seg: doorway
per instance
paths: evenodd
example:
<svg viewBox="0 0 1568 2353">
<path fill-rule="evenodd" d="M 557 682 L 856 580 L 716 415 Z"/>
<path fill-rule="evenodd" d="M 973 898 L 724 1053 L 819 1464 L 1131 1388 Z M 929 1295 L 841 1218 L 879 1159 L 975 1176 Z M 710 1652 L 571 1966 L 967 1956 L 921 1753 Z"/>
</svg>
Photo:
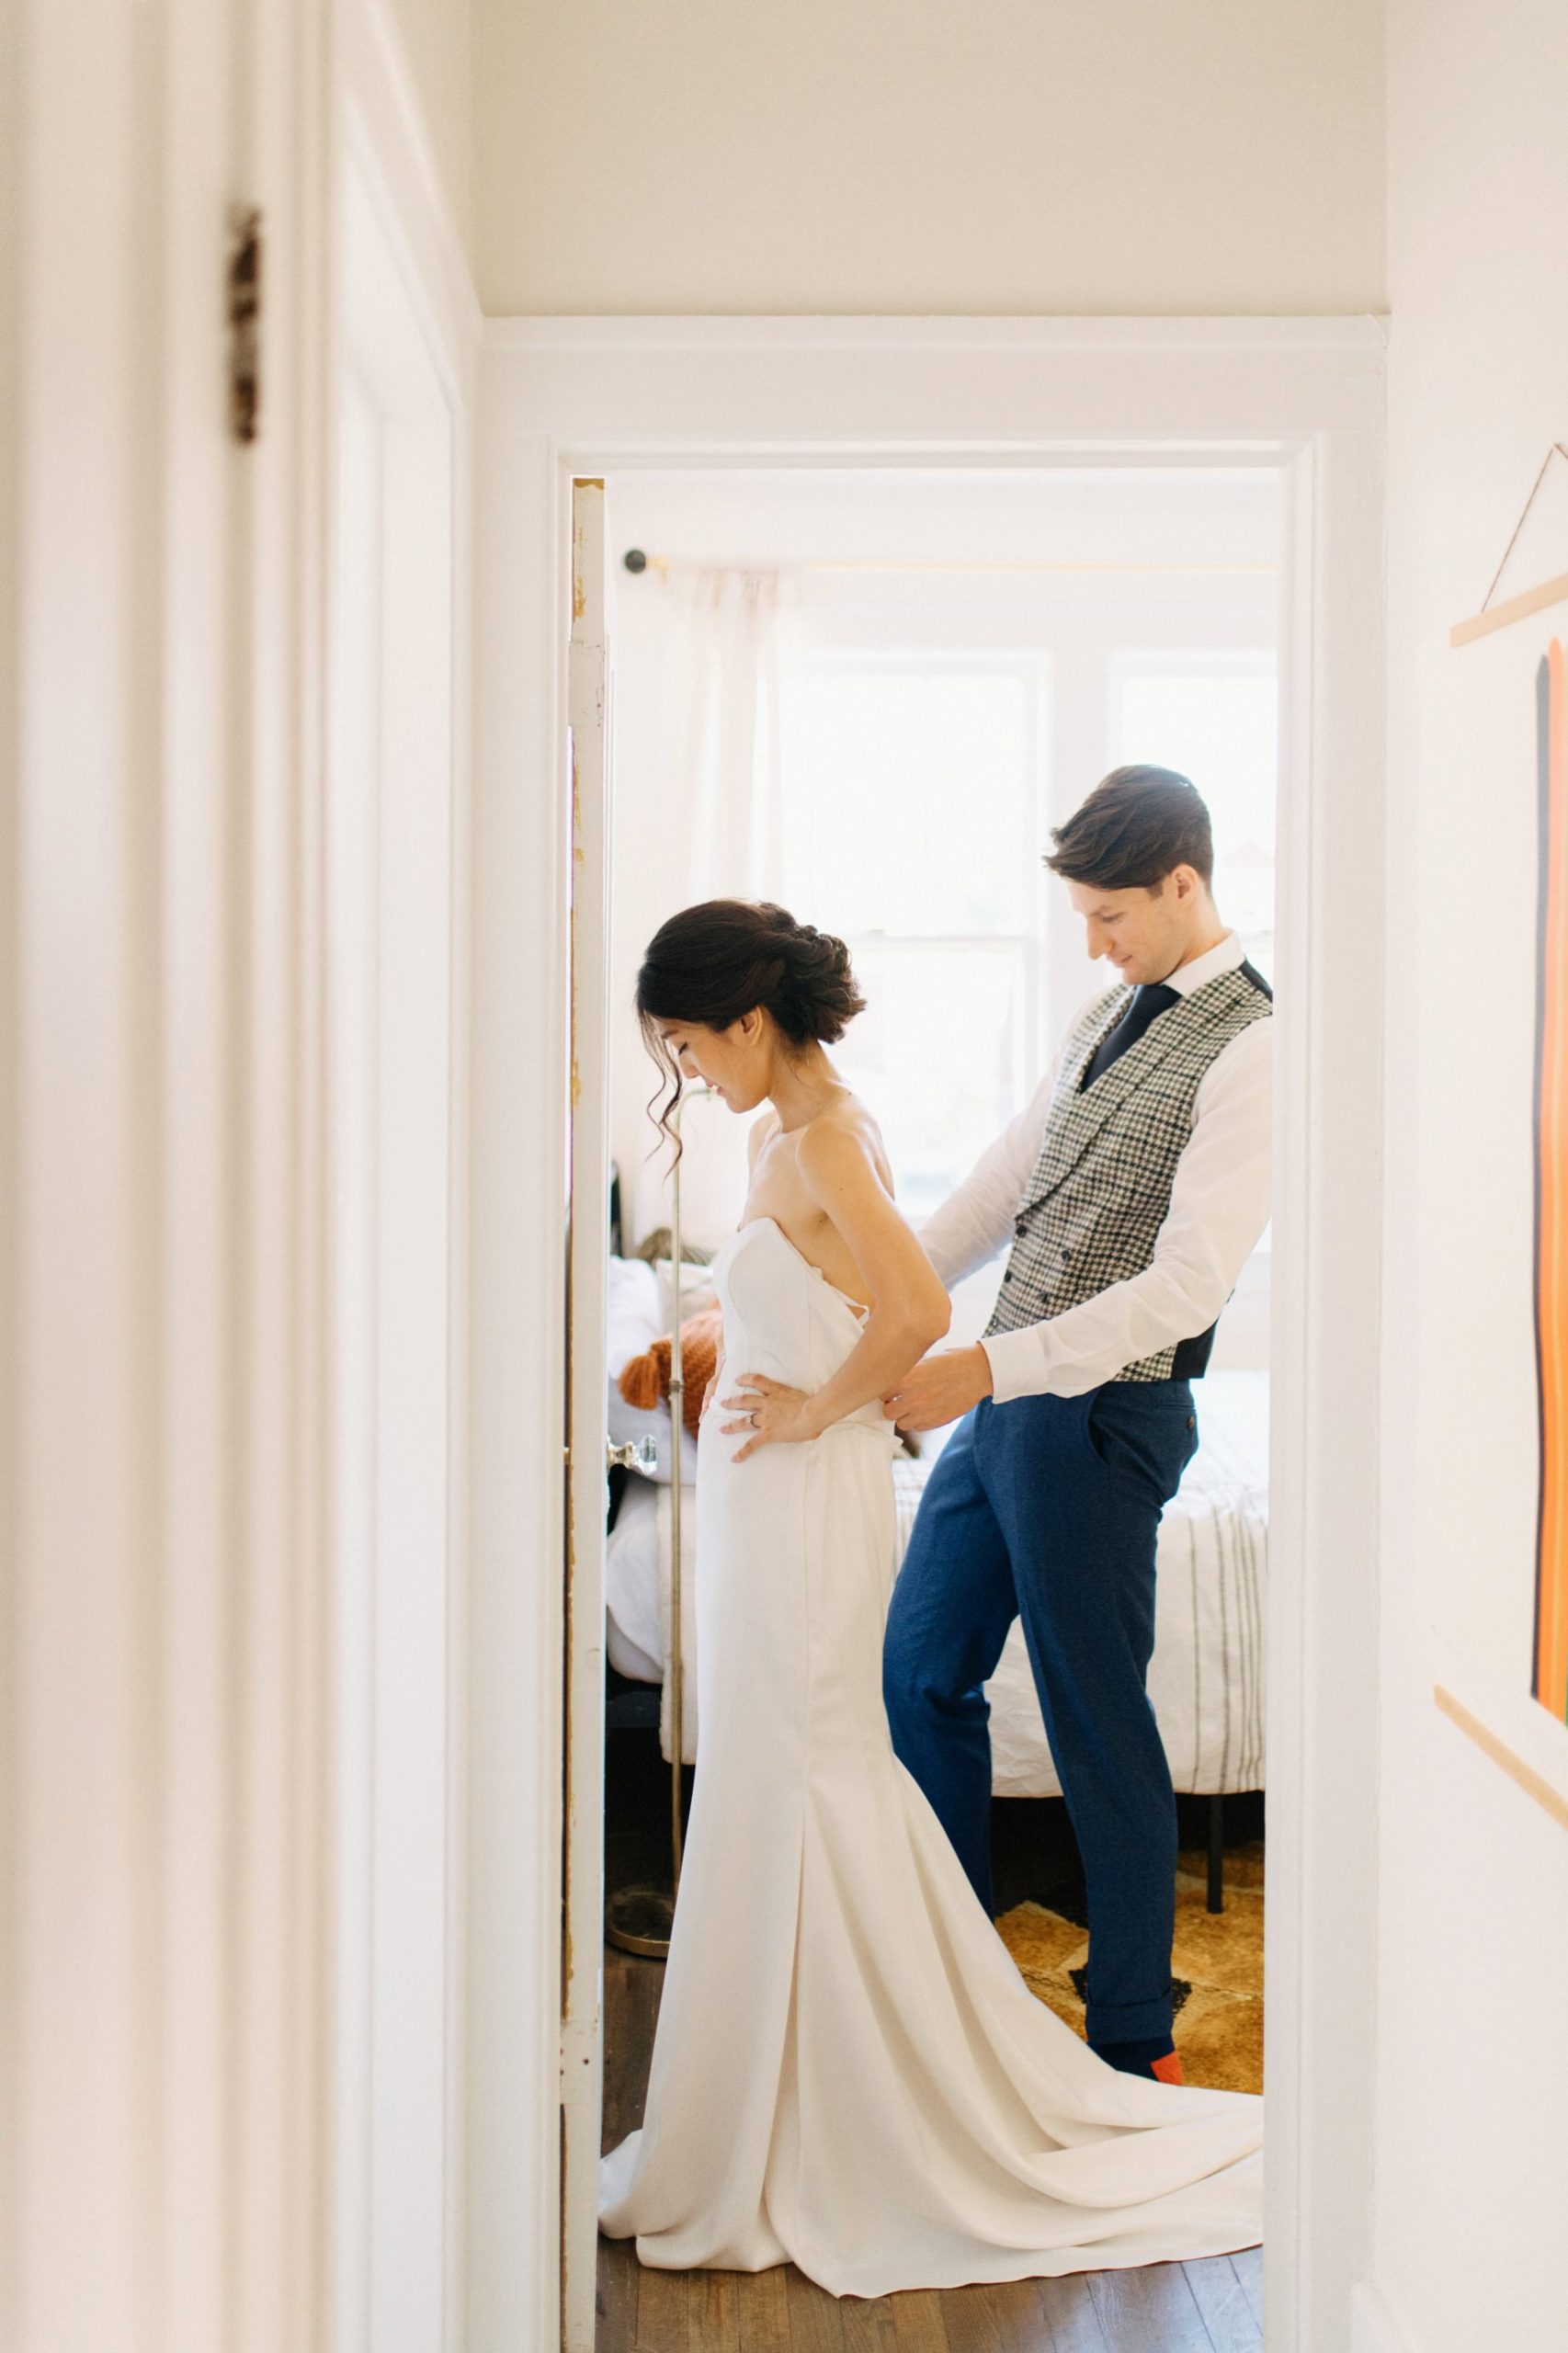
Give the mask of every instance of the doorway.
<svg viewBox="0 0 1568 2353">
<path fill-rule="evenodd" d="M 1374 1518 L 1376 1236 L 1360 1142 L 1375 1121 L 1377 1077 L 1359 1047 L 1379 985 L 1375 917 L 1381 872 L 1376 449 L 1381 350 L 1375 330 L 1324 324 L 1123 326 L 1066 323 L 507 322 L 489 330 L 487 471 L 498 488 L 482 531 L 481 595 L 500 582 L 540 632 L 540 659 L 482 660 L 478 949 L 496 979 L 506 970 L 518 894 L 564 949 L 564 895 L 519 864 L 518 763 L 543 789 L 553 875 L 567 874 L 566 585 L 572 482 L 656 469 L 846 464 L 930 472 L 1096 465 L 1274 469 L 1283 512 L 1279 1120 L 1272 1311 L 1278 1333 L 1273 1406 L 1269 1727 L 1271 2217 L 1267 2297 L 1271 2353 L 1330 2340 L 1312 2315 L 1344 2306 L 1364 2240 L 1370 1842 L 1371 1643 L 1367 1580 L 1354 1570 Z M 571 2142 L 585 2018 L 579 2007 L 559 2037 L 562 1949 L 524 1938 L 517 1954 L 543 1999 L 528 2024 L 541 2098 L 551 2040 L 567 2053 L 566 2161 L 517 2159 L 536 2210 L 569 2217 L 563 2305 L 544 2282 L 532 2310 L 541 2343 L 593 2344 L 586 2140 L 574 2182 Z M 565 1311 L 564 1268 L 547 1258 L 556 1193 L 511 1160 L 513 1215 L 520 1189 L 546 1211 L 540 1248 L 524 1251 L 483 1205 L 500 1199 L 511 1147 L 498 1122 L 476 1137 L 475 1278 L 502 1329 L 531 1258 L 540 1277 L 525 1312 Z M 567 1606 L 540 1596 L 548 1635 L 538 1749 L 508 1758 L 508 1789 L 536 1806 L 544 1840 L 552 1811 L 548 1744 L 560 1757 L 567 1723 L 547 1663 L 567 1658 Z M 565 1524 L 481 1454 L 475 1464 L 474 1516 L 527 1545 Z M 579 1667 L 602 1641 L 602 1547 L 577 1545 L 573 1570 L 571 1657 Z M 564 1053 L 570 1006 L 564 983 L 550 1006 L 539 1083 L 551 1086 L 549 1051 Z M 565 1949 L 576 1969 L 600 1915 L 578 1887 Z M 577 1128 L 601 1116 L 579 1026 Z M 603 804 L 578 801 L 579 852 L 605 844 Z M 517 1851 L 475 1859 L 494 1890 L 518 1884 Z M 602 1427 L 576 1467 L 602 1497 Z M 585 1971 L 579 1988 L 591 2009 L 599 1988 Z"/>
<path fill-rule="evenodd" d="M 607 2147 L 639 2122 L 664 1964 L 645 1951 L 650 1887 L 670 1888 L 675 1594 L 682 1594 L 687 1779 L 701 1750 L 692 1709 L 694 1487 L 674 1510 L 672 1402 L 662 1392 L 674 1297 L 672 1228 L 682 1234 L 681 1303 L 696 1380 L 712 1295 L 705 1263 L 739 1222 L 747 1185 L 746 1122 L 699 1091 L 683 1101 L 680 1194 L 646 1116 L 653 1078 L 631 1005 L 642 946 L 667 914 L 711 895 L 772 899 L 846 940 L 868 1006 L 831 1059 L 879 1119 L 906 1215 L 927 1218 L 1033 1094 L 1060 1035 L 1109 976 L 1085 962 L 1081 929 L 1041 861 L 1050 834 L 1109 767 L 1145 758 L 1191 774 L 1213 813 L 1217 901 L 1256 969 L 1273 976 L 1281 509 L 1277 469 L 1057 468 L 1028 472 L 727 469 L 609 474 L 604 484 L 613 750 L 608 826 L 607 1077 L 612 1204 L 607 1327 L 608 1435 L 652 1449 L 650 1464 L 613 1471 L 606 1556 L 604 2130 Z M 1152 1694 L 1177 1789 L 1182 1843 L 1174 1963 L 1187 2082 L 1262 2090 L 1263 1621 L 1267 1534 L 1268 1237 L 1245 1267 L 1199 1396 L 1204 1443 L 1165 1522 Z M 1082 2032 L 1083 1874 L 1017 1626 L 990 1688 L 997 1926 L 1038 1996 Z M 1180 2342 L 1196 2299 L 1243 2345 L 1262 2285 L 1256 2252 L 1131 2282 L 1107 2276 L 897 2301 L 901 2342 L 938 2345 L 991 2328 L 1001 2352 L 1048 2343 L 1051 2317 L 1118 2339 L 1134 2309 L 1150 2346 Z M 597 2353 L 623 2353 L 685 2310 L 693 2345 L 760 2336 L 785 2311 L 833 2333 L 832 2302 L 802 2277 L 676 2280 L 640 2269 L 627 2244 L 599 2244 Z M 977 1339 L 996 1296 L 1001 1257 L 958 1286 L 949 1346 Z M 895 1462 L 901 1541 L 951 1425 Z M 680 1452 L 687 1482 L 702 1443 L 689 1430 Z M 895 2325 L 892 2306 L 858 2316 L 867 2330 Z"/>
</svg>

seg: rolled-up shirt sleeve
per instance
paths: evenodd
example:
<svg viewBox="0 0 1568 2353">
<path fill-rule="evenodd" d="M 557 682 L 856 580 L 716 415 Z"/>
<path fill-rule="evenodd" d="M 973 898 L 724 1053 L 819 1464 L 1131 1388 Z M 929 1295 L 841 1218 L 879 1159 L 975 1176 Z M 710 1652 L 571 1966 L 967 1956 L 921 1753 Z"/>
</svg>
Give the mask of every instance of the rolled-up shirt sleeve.
<svg viewBox="0 0 1568 2353">
<path fill-rule="evenodd" d="M 1040 1393 L 1080 1395 L 1143 1358 L 1209 1330 L 1223 1308 L 1269 1216 L 1272 1107 L 1272 1021 L 1256 1021 L 1215 1060 L 1197 1091 L 1192 1134 L 1176 1167 L 1169 1206 L 1147 1268 L 1054 1317 L 983 1339 L 997 1402 Z M 958 1260 L 969 1235 L 990 1230 L 991 1204 L 1000 1192 L 1001 1167 L 990 1165 L 1013 1132 L 1011 1129 L 920 1234 L 930 1253 L 932 1227 L 939 1227 L 937 1245 Z M 1021 1179 L 1006 1206 L 1008 1229 L 1021 1196 Z M 1020 1120 L 1029 1120 L 1041 1103 L 1039 1096 Z M 945 1281 L 956 1279 L 931 1253 Z M 956 1267 L 959 1275 L 981 1261 L 977 1256 Z M 977 1189 L 970 1208 L 959 1213 L 973 1186 Z"/>
</svg>

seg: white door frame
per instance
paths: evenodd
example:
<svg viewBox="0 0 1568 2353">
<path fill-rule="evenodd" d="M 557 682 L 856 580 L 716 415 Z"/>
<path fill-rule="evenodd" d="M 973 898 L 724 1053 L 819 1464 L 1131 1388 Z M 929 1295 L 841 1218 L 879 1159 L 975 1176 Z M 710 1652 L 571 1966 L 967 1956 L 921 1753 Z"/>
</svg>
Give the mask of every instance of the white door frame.
<svg viewBox="0 0 1568 2353">
<path fill-rule="evenodd" d="M 1271 2353 L 1336 2353 L 1348 2345 L 1350 2290 L 1367 2268 L 1372 2166 L 1380 1071 L 1383 802 L 1381 501 L 1384 332 L 1377 321 L 491 321 L 480 363 L 472 1082 L 470 2311 L 473 2353 L 562 2343 L 557 2230 L 560 2195 L 561 1784 L 564 1622 L 562 1460 L 568 1073 L 565 731 L 573 475 L 734 464 L 998 468 L 1068 464 L 1277 465 L 1285 490 L 1271 1593 L 1268 1645 L 1269 1914 L 1267 2327 Z"/>
<path fill-rule="evenodd" d="M 335 0 L 335 112 L 329 146 L 335 235 L 332 454 L 335 483 L 345 463 L 342 404 L 357 395 L 374 415 L 377 446 L 370 497 L 399 545 L 384 553 L 363 626 L 375 675 L 365 711 L 366 684 L 344 674 L 342 505 L 334 529 L 328 715 L 333 731 L 324 846 L 326 1163 L 332 1204 L 327 1266 L 333 1361 L 327 1461 L 334 1560 L 332 1722 L 335 2039 L 331 2267 L 335 2353 L 408 2339 L 449 2353 L 464 2345 L 466 2003 L 467 1149 L 469 1131 L 469 823 L 472 426 L 481 313 L 390 0 Z M 425 1140 L 424 1211 L 444 1158 L 447 1298 L 439 1370 L 398 1348 L 388 1309 L 410 1269 L 389 1264 L 376 1227 L 390 1181 L 406 1185 L 415 1154 L 388 1125 L 390 1058 L 419 1063 L 435 1133 Z M 414 1415 L 428 1480 L 418 1574 L 403 1575 L 398 1638 L 375 1518 L 386 1464 L 386 1371 L 422 1385 Z M 375 931 L 389 904 L 387 799 L 400 764 L 401 908 L 413 920 L 410 845 L 421 824 L 439 827 L 424 888 L 446 897 L 428 921 L 449 939 L 450 968 L 432 987 L 411 972 Z M 437 1924 L 416 1956 L 387 1914 L 388 1876 L 374 1870 L 377 1847 L 423 1870 Z M 344 722 L 397 737 L 364 754 L 369 778 L 353 777 Z M 446 1031 L 447 1101 L 433 1068 Z M 429 1675 L 410 1657 L 428 1634 Z M 401 1687 L 386 1688 L 392 1657 L 401 1659 Z M 343 804 L 369 793 L 356 821 Z"/>
</svg>

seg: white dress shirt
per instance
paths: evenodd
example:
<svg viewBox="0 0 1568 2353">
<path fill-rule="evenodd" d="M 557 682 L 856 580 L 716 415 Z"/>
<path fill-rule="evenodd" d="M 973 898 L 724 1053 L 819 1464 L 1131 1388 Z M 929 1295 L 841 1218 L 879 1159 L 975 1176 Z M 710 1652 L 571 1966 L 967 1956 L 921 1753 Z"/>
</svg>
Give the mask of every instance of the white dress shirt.
<svg viewBox="0 0 1568 2353">
<path fill-rule="evenodd" d="M 1198 1087 L 1191 1136 L 1176 1165 L 1168 1209 L 1147 1268 L 1051 1318 L 983 1339 L 997 1402 L 1037 1393 L 1080 1395 L 1150 1355 L 1204 1332 L 1215 1322 L 1268 1220 L 1270 1187 L 1272 1019 L 1256 1019 L 1216 1056 Z M 1012 1241 L 1017 1215 L 1040 1150 L 1062 1058 L 1061 1051 L 1030 1102 L 921 1230 L 920 1240 L 949 1290 Z M 1167 976 L 1166 985 L 1183 995 L 1244 963 L 1244 951 L 1233 932 L 1215 947 Z M 1101 992 L 1096 992 L 1069 1027 L 1069 1035 Z"/>
</svg>

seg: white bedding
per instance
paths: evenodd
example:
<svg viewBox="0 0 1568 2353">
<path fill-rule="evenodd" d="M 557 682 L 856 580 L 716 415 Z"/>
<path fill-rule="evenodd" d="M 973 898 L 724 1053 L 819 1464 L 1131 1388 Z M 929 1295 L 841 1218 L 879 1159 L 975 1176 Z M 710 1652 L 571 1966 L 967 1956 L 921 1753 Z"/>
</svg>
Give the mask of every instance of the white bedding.
<svg viewBox="0 0 1568 2353">
<path fill-rule="evenodd" d="M 1197 1385 L 1201 1447 L 1161 1526 L 1154 1648 L 1149 1691 L 1178 1790 L 1191 1793 L 1250 1790 L 1263 1787 L 1263 1645 L 1267 1554 L 1267 1374 L 1221 1370 Z M 607 1648 L 611 1665 L 635 1680 L 661 1681 L 668 1616 L 669 1492 L 636 1476 L 628 1484 L 607 1561 Z M 1059 1793 L 1020 1630 L 1016 1624 L 989 1691 L 994 1790 L 1009 1797 Z M 686 1562 L 687 1755 L 695 1747 L 692 1590 L 695 1498 L 687 1492 L 682 1552 Z M 928 1465 L 901 1458 L 894 1462 L 902 1555 Z"/>
</svg>

